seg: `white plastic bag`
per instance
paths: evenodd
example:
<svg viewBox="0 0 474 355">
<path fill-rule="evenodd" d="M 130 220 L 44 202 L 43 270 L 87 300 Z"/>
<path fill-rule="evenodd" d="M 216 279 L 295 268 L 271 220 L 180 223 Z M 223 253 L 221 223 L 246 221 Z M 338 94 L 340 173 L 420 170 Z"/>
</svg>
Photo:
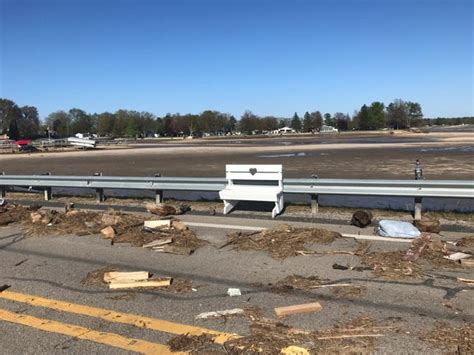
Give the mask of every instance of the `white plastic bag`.
<svg viewBox="0 0 474 355">
<path fill-rule="evenodd" d="M 400 238 L 406 238 L 410 239 L 419 237 L 421 234 L 419 230 L 414 226 L 410 223 L 401 221 L 391 220 L 381 220 L 377 229 L 377 233 L 381 236 L 385 237 Z"/>
</svg>

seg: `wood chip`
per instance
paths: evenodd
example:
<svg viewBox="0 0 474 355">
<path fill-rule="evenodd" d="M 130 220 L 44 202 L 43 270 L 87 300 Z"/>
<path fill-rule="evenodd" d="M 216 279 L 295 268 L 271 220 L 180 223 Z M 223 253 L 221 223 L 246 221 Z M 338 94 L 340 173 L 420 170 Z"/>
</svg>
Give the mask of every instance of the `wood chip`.
<svg viewBox="0 0 474 355">
<path fill-rule="evenodd" d="M 474 279 L 467 279 L 458 277 L 457 279 L 458 281 L 467 283 L 471 285 L 474 285 Z"/>
<path fill-rule="evenodd" d="M 275 313 L 278 317 L 282 317 L 295 314 L 304 313 L 315 312 L 319 312 L 322 308 L 322 306 L 317 302 L 313 302 L 315 303 L 310 303 L 297 305 L 293 305 L 291 306 L 274 308 Z"/>
</svg>

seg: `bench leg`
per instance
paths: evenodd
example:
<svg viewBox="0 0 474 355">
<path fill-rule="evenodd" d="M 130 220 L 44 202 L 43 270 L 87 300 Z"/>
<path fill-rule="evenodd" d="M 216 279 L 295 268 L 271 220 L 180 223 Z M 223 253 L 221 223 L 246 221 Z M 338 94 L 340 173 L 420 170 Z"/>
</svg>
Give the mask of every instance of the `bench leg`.
<svg viewBox="0 0 474 355">
<path fill-rule="evenodd" d="M 224 200 L 224 205 L 223 214 L 225 215 L 227 214 L 236 206 L 237 202 L 238 201 L 228 200 Z"/>
<path fill-rule="evenodd" d="M 274 218 L 282 212 L 284 206 L 284 202 L 283 195 L 282 197 L 278 199 L 278 200 L 275 204 L 275 206 L 272 211 L 272 218 Z"/>
</svg>

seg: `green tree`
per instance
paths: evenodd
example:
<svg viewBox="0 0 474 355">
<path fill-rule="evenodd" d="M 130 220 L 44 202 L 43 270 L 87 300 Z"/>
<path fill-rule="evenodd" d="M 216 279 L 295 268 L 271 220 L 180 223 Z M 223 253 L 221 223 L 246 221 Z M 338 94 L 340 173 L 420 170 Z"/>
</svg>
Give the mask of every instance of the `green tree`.
<svg viewBox="0 0 474 355">
<path fill-rule="evenodd" d="M 367 105 L 364 104 L 361 108 L 357 116 L 358 126 L 359 129 L 362 130 L 369 130 L 370 128 L 370 123 L 369 110 L 367 106 Z"/>
<path fill-rule="evenodd" d="M 412 127 L 417 127 L 421 125 L 423 116 L 422 110 L 420 104 L 416 102 L 408 102 L 406 103 L 407 107 L 407 110 L 409 126 Z M 462 119 L 461 122 L 462 124 Z"/>
<path fill-rule="evenodd" d="M 20 135 L 18 129 L 18 121 L 21 120 L 22 115 L 21 110 L 13 101 L 6 99 L 0 99 L 0 134 L 8 133 L 11 139 L 18 139 Z M 13 134 L 16 137 L 12 137 Z"/>
<path fill-rule="evenodd" d="M 322 115 L 320 111 L 316 111 L 311 113 L 312 125 L 312 129 L 314 129 L 319 130 L 322 126 L 323 120 Z"/>
<path fill-rule="evenodd" d="M 301 120 L 296 112 L 295 112 L 292 118 L 291 123 L 291 128 L 292 128 L 297 131 L 300 131 L 302 127 L 302 125 Z"/>
<path fill-rule="evenodd" d="M 46 122 L 49 132 L 58 137 L 68 137 L 71 132 L 71 117 L 64 111 L 57 111 L 49 114 L 46 118 Z"/>
<path fill-rule="evenodd" d="M 334 119 L 335 127 L 340 131 L 344 131 L 348 130 L 349 120 L 350 120 L 348 116 L 340 112 L 338 112 L 334 114 Z"/>
<path fill-rule="evenodd" d="M 113 134 L 113 130 L 115 122 L 115 116 L 113 113 L 106 112 L 99 114 L 97 117 L 97 132 L 99 136 L 112 136 Z"/>
<path fill-rule="evenodd" d="M 405 102 L 401 99 L 397 99 L 388 105 L 387 110 L 387 122 L 389 126 L 395 129 L 401 129 L 409 127 L 409 122 L 408 108 Z"/>
<path fill-rule="evenodd" d="M 368 121 L 367 128 L 365 129 L 374 130 L 380 129 L 384 127 L 385 127 L 385 105 L 381 102 L 373 102 L 369 108 L 368 109 Z"/>
<path fill-rule="evenodd" d="M 334 122 L 330 113 L 325 113 L 324 116 L 324 121 L 325 125 L 329 126 L 333 126 L 334 124 Z"/>
<path fill-rule="evenodd" d="M 243 114 L 240 119 L 239 124 L 240 131 L 247 134 L 251 134 L 254 130 L 255 131 L 259 129 L 259 118 L 249 110 L 248 110 L 243 113 Z"/>
<path fill-rule="evenodd" d="M 310 132 L 313 128 L 313 121 L 309 112 L 305 112 L 303 122 L 303 130 L 306 132 Z"/>
<path fill-rule="evenodd" d="M 68 114 L 69 114 L 71 122 L 71 129 L 73 134 L 80 133 L 96 133 L 96 124 L 93 119 L 93 117 L 80 109 L 74 108 L 69 110 Z"/>
<path fill-rule="evenodd" d="M 20 134 L 21 138 L 33 138 L 37 136 L 39 132 L 39 128 L 40 124 L 39 120 L 39 116 L 37 108 L 33 106 L 25 106 L 21 108 L 21 117 L 18 121 L 18 127 Z"/>
</svg>

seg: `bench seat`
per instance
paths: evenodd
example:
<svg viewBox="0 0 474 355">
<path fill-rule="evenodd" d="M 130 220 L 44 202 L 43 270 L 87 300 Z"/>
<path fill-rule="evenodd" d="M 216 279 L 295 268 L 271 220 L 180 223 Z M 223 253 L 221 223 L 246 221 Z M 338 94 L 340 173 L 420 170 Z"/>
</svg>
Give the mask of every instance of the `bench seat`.
<svg viewBox="0 0 474 355">
<path fill-rule="evenodd" d="M 220 197 L 224 203 L 224 215 L 229 213 L 236 205 L 240 201 L 251 201 L 274 202 L 275 206 L 272 211 L 272 217 L 274 218 L 282 212 L 284 204 L 283 195 L 282 165 L 226 165 L 226 176 L 228 183 L 224 189 L 219 192 Z"/>
</svg>

